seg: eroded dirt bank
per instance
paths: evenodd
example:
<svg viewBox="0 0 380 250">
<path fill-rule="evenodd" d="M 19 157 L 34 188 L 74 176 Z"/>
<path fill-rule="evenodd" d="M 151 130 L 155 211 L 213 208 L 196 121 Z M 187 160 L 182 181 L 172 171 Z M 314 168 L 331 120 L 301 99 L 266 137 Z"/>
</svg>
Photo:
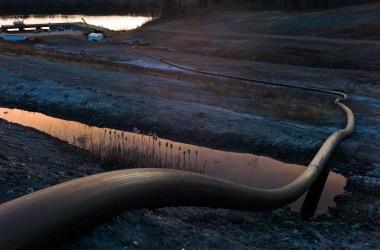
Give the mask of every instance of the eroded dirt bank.
<svg viewBox="0 0 380 250">
<path fill-rule="evenodd" d="M 323 215 L 308 222 L 300 220 L 297 214 L 282 209 L 261 213 L 253 213 L 195 208 L 175 208 L 131 211 L 98 228 L 80 240 L 62 247 L 71 249 L 90 248 L 132 248 L 238 249 L 294 247 L 299 248 L 378 248 L 380 207 L 379 192 L 380 163 L 376 153 L 380 143 L 378 139 L 380 96 L 378 62 L 378 37 L 368 34 L 355 37 L 346 33 L 334 36 L 345 40 L 328 40 L 327 34 L 340 34 L 331 31 L 340 28 L 332 26 L 312 36 L 307 32 L 300 34 L 289 31 L 286 37 L 276 37 L 276 27 L 282 27 L 282 20 L 288 20 L 289 13 L 259 12 L 260 20 L 249 13 L 229 12 L 223 26 L 218 26 L 220 15 L 207 12 L 200 15 L 196 22 L 190 17 L 152 24 L 136 32 L 128 39 L 121 34 L 98 44 L 89 44 L 78 37 L 46 38 L 40 46 L 24 45 L 11 49 L 9 43 L 0 43 L 0 105 L 35 110 L 55 116 L 81 121 L 85 123 L 128 130 L 137 127 L 146 133 L 153 131 L 166 138 L 224 149 L 265 154 L 284 161 L 307 164 L 325 138 L 344 124 L 344 116 L 333 104 L 334 97 L 255 84 L 201 76 L 181 71 L 130 52 L 131 43 L 150 43 L 149 47 L 140 48 L 140 50 L 183 65 L 208 71 L 225 73 L 274 82 L 343 90 L 350 95 L 349 105 L 356 115 L 357 125 L 354 135 L 340 145 L 329 164 L 333 170 L 348 177 L 347 194 L 336 198 L 337 207 L 330 209 L 329 215 Z M 1 202 L 52 184 L 102 170 L 89 160 L 77 155 L 73 148 L 30 130 L 1 122 Z M 359 8 L 369 18 L 350 23 L 351 35 L 355 28 L 372 21 L 372 15 L 378 11 L 378 4 Z M 276 53 L 261 60 L 256 54 L 277 46 Z M 266 36 L 246 35 L 246 27 L 253 27 L 254 31 Z M 325 63 L 331 49 L 336 55 L 327 67 Z M 345 8 L 345 16 L 356 12 L 355 8 Z M 322 12 L 331 17 L 338 16 L 339 12 Z M 40 54 L 51 49 L 62 54 Z M 269 16 L 271 28 L 263 32 L 262 27 L 267 26 Z M 188 27 L 188 32 L 178 33 L 181 27 Z M 303 48 L 296 61 L 290 59 Z M 282 50 L 292 44 L 292 53 Z M 86 59 L 76 63 L 79 54 Z M 234 53 L 236 46 L 245 53 Z M 363 60 L 372 53 L 372 61 Z M 306 18 L 295 14 L 289 18 Z M 241 27 L 230 33 L 230 27 Z M 339 46 L 350 46 L 339 52 Z M 349 64 L 342 63 L 341 57 L 348 60 Z M 310 47 L 319 46 L 311 54 Z M 368 42 L 372 52 L 368 53 Z M 233 26 L 236 22 L 243 25 Z"/>
</svg>

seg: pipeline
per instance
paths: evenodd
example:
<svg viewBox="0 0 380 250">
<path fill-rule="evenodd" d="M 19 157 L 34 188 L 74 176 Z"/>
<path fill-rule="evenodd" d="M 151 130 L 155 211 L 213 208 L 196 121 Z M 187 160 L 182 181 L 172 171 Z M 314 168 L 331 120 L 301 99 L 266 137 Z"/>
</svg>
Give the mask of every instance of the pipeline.
<svg viewBox="0 0 380 250">
<path fill-rule="evenodd" d="M 205 71 L 199 70 L 194 69 L 177 64 L 157 57 L 135 50 L 139 47 L 143 47 L 141 46 L 133 46 L 130 50 L 134 53 L 151 58 L 152 59 L 156 60 L 171 66 L 184 70 L 205 75 L 206 75 L 225 78 L 242 81 L 258 83 L 266 85 L 281 87 L 291 88 L 311 91 L 339 95 L 343 97 L 343 100 L 347 99 L 347 95 L 343 92 L 324 89 L 319 88 L 307 87 L 297 86 L 285 84 L 269 82 L 260 80 L 241 77 L 230 75 Z"/>
<path fill-rule="evenodd" d="M 268 83 L 273 85 L 296 88 L 339 95 L 343 97 L 335 100 L 336 104 L 345 112 L 347 119 L 346 127 L 333 133 L 328 137 L 303 173 L 288 185 L 275 189 L 262 189 L 250 187 L 208 176 L 183 171 L 157 168 L 121 170 L 98 174 L 73 180 L 47 188 L 0 205 L 0 249 L 19 249 L 40 247 L 42 245 L 61 240 L 63 236 L 75 235 L 79 233 L 85 228 L 91 227 L 117 215 L 129 209 L 142 208 L 154 208 L 176 206 L 197 206 L 257 211 L 282 207 L 295 201 L 308 190 L 322 171 L 331 154 L 340 142 L 353 133 L 355 121 L 352 111 L 339 101 L 346 99 L 347 95 L 341 92 L 321 89 L 291 86 Z M 217 76 L 230 77 L 212 73 L 208 73 Z M 262 83 L 266 83 L 250 79 L 246 80 Z"/>
</svg>

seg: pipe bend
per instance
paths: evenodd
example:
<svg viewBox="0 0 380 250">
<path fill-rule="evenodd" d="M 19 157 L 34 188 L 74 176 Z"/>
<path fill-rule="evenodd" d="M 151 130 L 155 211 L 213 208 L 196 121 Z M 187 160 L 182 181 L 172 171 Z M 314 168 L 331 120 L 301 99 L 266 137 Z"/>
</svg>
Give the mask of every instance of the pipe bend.
<svg viewBox="0 0 380 250">
<path fill-rule="evenodd" d="M 88 224 L 92 221 L 114 216 L 128 209 L 135 208 L 152 208 L 172 206 L 202 206 L 257 211 L 287 205 L 305 192 L 295 186 L 302 186 L 306 190 L 309 185 L 308 176 L 318 176 L 313 173 L 319 171 L 314 166 L 293 182 L 283 188 L 268 190 L 249 187 L 212 177 L 177 170 L 159 169 L 134 169 L 114 171 L 77 179 L 44 189 L 0 205 L 0 249 L 15 249 L 35 246 L 49 238 L 53 239 L 66 231 L 70 232 Z"/>
</svg>

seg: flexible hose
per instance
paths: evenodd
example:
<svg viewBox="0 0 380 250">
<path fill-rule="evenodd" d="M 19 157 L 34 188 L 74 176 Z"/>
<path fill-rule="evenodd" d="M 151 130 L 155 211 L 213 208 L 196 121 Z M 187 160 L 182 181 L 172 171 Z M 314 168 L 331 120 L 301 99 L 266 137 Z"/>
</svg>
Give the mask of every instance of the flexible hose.
<svg viewBox="0 0 380 250">
<path fill-rule="evenodd" d="M 334 102 L 346 113 L 347 123 L 345 128 L 337 131 L 328 137 L 303 173 L 291 183 L 283 187 L 275 189 L 261 189 L 249 187 L 220 179 L 184 171 L 152 168 L 146 169 L 133 169 L 107 172 L 77 179 L 47 188 L 0 205 L 0 249 L 19 249 L 36 247 L 60 239 L 66 234 L 78 234 L 82 229 L 96 224 L 132 208 L 153 208 L 175 206 L 199 206 L 256 211 L 281 207 L 293 202 L 306 192 L 317 178 L 334 150 L 339 143 L 353 132 L 355 123 L 353 112 L 338 99 Z M 347 98 L 346 94 L 340 92 L 314 88 L 298 87 L 269 83 L 273 85 L 296 88 L 340 95 L 343 100 Z M 200 73 L 231 78 L 230 76 L 192 70 L 184 67 L 180 68 Z M 267 83 L 248 79 L 243 80 L 248 81 Z M 236 79 L 242 79 L 238 77 L 232 77 Z"/>
</svg>

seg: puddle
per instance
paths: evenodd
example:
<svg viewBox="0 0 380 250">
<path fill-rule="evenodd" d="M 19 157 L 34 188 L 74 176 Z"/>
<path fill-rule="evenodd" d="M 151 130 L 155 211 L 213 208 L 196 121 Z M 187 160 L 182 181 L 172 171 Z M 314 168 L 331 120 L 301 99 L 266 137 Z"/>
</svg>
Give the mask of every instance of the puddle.
<svg viewBox="0 0 380 250">
<path fill-rule="evenodd" d="M 43 114 L 14 109 L 0 108 L 0 118 L 11 122 L 20 124 L 24 126 L 29 126 L 75 145 L 88 149 L 99 144 L 117 144 L 124 148 L 134 148 L 144 152 L 154 152 L 155 157 L 160 157 L 166 165 L 193 171 L 201 172 L 207 175 L 213 176 L 232 181 L 242 184 L 260 188 L 277 188 L 288 184 L 304 171 L 305 166 L 284 163 L 267 157 L 250 154 L 238 153 L 215 150 L 203 147 L 170 141 L 163 139 L 153 140 L 152 136 L 144 135 L 105 128 L 100 128 L 86 125 L 81 123 L 59 119 L 47 116 Z M 319 214 L 326 212 L 328 207 L 336 206 L 332 199 L 337 195 L 343 193 L 346 180 L 342 175 L 330 172 L 318 205 L 316 213 Z M 289 206 L 295 211 L 300 211 L 305 195 Z"/>
</svg>

